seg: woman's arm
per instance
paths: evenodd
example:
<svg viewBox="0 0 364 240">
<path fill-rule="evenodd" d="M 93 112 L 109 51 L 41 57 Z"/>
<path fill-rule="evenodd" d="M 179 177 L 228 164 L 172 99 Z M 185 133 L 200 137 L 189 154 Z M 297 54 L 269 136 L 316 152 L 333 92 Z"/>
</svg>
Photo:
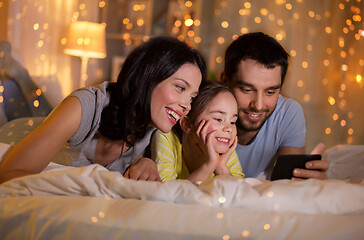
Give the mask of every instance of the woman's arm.
<svg viewBox="0 0 364 240">
<path fill-rule="evenodd" d="M 4 182 L 13 178 L 41 172 L 51 161 L 67 140 L 73 136 L 77 131 L 81 121 L 81 102 L 75 97 L 68 97 L 50 113 L 43 123 L 22 140 L 6 157 L 0 165 L 0 183 Z"/>
</svg>

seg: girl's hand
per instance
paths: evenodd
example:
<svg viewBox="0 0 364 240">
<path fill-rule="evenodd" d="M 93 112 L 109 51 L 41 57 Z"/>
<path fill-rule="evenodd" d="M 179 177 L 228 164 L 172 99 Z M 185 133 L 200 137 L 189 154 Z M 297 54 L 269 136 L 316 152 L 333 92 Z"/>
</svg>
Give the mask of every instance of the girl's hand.
<svg viewBox="0 0 364 240">
<path fill-rule="evenodd" d="M 198 147 L 201 151 L 202 157 L 205 161 L 203 161 L 209 165 L 212 169 L 212 171 L 214 171 L 218 162 L 220 157 L 219 155 L 214 148 L 212 142 L 215 137 L 216 131 L 217 130 L 215 130 L 208 132 L 209 126 L 210 126 L 210 122 L 205 120 L 202 120 L 199 125 L 196 131 L 197 143 Z"/>
<path fill-rule="evenodd" d="M 215 171 L 214 170 L 215 175 L 231 175 L 229 168 L 227 167 L 227 163 L 230 157 L 234 151 L 237 145 L 238 139 L 237 141 L 237 136 L 236 136 L 233 143 L 229 148 L 229 149 L 226 153 L 219 155 L 219 157 L 217 165 Z"/>
</svg>

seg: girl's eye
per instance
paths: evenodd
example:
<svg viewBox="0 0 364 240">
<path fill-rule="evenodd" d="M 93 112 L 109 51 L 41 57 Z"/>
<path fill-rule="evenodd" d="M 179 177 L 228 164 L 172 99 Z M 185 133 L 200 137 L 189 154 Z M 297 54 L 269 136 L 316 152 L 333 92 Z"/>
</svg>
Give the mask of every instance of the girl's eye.
<svg viewBox="0 0 364 240">
<path fill-rule="evenodd" d="M 214 120 L 218 122 L 222 122 L 222 119 L 218 118 L 214 118 Z"/>
<path fill-rule="evenodd" d="M 236 121 L 230 123 L 233 125 L 236 125 Z"/>
</svg>

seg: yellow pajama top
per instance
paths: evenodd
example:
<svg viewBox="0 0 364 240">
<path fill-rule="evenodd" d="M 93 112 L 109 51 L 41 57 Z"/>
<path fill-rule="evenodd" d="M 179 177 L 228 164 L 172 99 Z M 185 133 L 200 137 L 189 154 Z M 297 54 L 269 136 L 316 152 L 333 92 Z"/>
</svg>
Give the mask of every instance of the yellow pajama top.
<svg viewBox="0 0 364 240">
<path fill-rule="evenodd" d="M 189 172 L 183 160 L 182 155 L 182 145 L 177 135 L 172 131 L 168 133 L 164 133 L 159 130 L 156 130 L 153 135 L 151 145 L 151 149 L 152 159 L 156 161 L 160 177 L 163 182 L 165 181 L 179 179 L 184 179 L 189 176 Z M 238 177 L 243 178 L 245 177 L 242 171 L 242 168 L 237 155 L 235 151 L 234 151 L 228 160 L 227 165 L 232 175 Z M 216 176 L 212 173 L 209 178 Z"/>
</svg>

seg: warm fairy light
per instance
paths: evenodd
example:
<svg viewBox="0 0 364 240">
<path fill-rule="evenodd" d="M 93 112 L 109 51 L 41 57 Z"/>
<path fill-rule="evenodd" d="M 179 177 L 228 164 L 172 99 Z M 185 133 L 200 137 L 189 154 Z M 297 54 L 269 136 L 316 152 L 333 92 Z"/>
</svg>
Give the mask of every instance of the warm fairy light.
<svg viewBox="0 0 364 240">
<path fill-rule="evenodd" d="M 150 37 L 148 36 L 144 36 L 143 39 L 144 43 L 145 42 L 149 41 Z"/>
<path fill-rule="evenodd" d="M 37 107 L 35 108 L 39 107 L 39 101 L 37 100 L 36 99 L 33 103 L 34 107 Z"/>
<path fill-rule="evenodd" d="M 36 30 L 40 29 L 39 28 L 39 24 L 37 23 L 33 25 L 33 29 Z"/>
<path fill-rule="evenodd" d="M 275 1 L 277 5 L 281 5 L 286 3 L 286 0 L 275 0 Z"/>
<path fill-rule="evenodd" d="M 348 116 L 349 119 L 353 118 L 353 114 L 354 115 L 352 112 L 348 112 L 347 116 Z"/>
<path fill-rule="evenodd" d="M 270 228 L 270 224 L 266 224 L 263 226 L 264 230 L 269 230 Z"/>
<path fill-rule="evenodd" d="M 239 35 L 235 34 L 232 36 L 233 41 L 234 40 L 238 39 Z"/>
<path fill-rule="evenodd" d="M 259 17 L 255 17 L 254 20 L 257 24 L 261 23 L 261 18 Z"/>
<path fill-rule="evenodd" d="M 307 61 L 303 61 L 301 65 L 302 65 L 302 68 L 307 69 L 308 67 L 308 62 Z"/>
<path fill-rule="evenodd" d="M 333 50 L 331 48 L 327 48 L 326 51 L 329 55 L 332 54 Z"/>
<path fill-rule="evenodd" d="M 61 44 L 64 45 L 67 43 L 67 37 L 66 39 L 65 37 L 61 39 Z"/>
<path fill-rule="evenodd" d="M 323 64 L 324 62 L 324 66 L 328 67 L 330 63 L 331 62 L 327 59 L 324 59 Z"/>
<path fill-rule="evenodd" d="M 293 14 L 293 18 L 296 20 L 298 20 L 300 17 L 299 13 L 296 12 Z"/>
<path fill-rule="evenodd" d="M 225 41 L 224 37 L 219 37 L 217 40 L 218 43 L 221 44 L 225 43 Z"/>
<path fill-rule="evenodd" d="M 342 127 L 346 126 L 346 121 L 344 120 L 343 119 L 340 123 L 340 124 Z"/>
<path fill-rule="evenodd" d="M 337 121 L 339 117 L 339 115 L 335 113 L 335 115 L 334 113 L 332 117 L 334 121 Z"/>
<path fill-rule="evenodd" d="M 132 29 L 133 28 L 133 24 L 131 23 L 127 23 L 129 24 L 126 24 L 125 28 L 128 30 Z"/>
<path fill-rule="evenodd" d="M 364 66 L 364 60 L 362 59 L 359 60 L 359 65 L 362 66 Z"/>
<path fill-rule="evenodd" d="M 353 137 L 349 136 L 347 139 L 347 144 L 352 144 L 353 142 Z"/>
<path fill-rule="evenodd" d="M 240 31 L 243 35 L 244 34 L 248 32 L 248 28 L 244 27 L 240 29 Z"/>
<path fill-rule="evenodd" d="M 314 18 L 315 14 L 313 11 L 309 11 L 308 13 L 309 17 Z"/>
<path fill-rule="evenodd" d="M 290 52 L 290 56 L 293 57 L 295 57 L 297 53 L 296 52 L 295 50 L 291 50 Z"/>
<path fill-rule="evenodd" d="M 136 4 L 134 5 L 133 6 L 133 10 L 135 11 L 139 11 L 140 9 L 140 5 Z"/>
<path fill-rule="evenodd" d="M 4 86 L 0 86 L 0 91 L 1 93 L 4 92 Z"/>
<path fill-rule="evenodd" d="M 200 26 L 201 23 L 200 20 L 196 19 L 195 21 L 194 19 L 194 25 L 196 26 Z"/>
<path fill-rule="evenodd" d="M 280 34 L 276 34 L 276 38 L 279 42 L 280 41 L 283 39 L 283 36 Z"/>
<path fill-rule="evenodd" d="M 182 24 L 183 23 L 179 20 L 176 20 L 174 24 L 176 27 L 180 27 Z"/>
<path fill-rule="evenodd" d="M 348 66 L 346 64 L 342 64 L 341 69 L 343 70 L 341 71 L 345 71 L 344 72 L 348 70 Z"/>
<path fill-rule="evenodd" d="M 0 96 L 0 103 L 3 103 L 4 99 L 3 96 Z"/>
<path fill-rule="evenodd" d="M 361 37 L 359 34 L 355 34 L 355 38 L 356 40 L 360 40 L 360 36 Z"/>
<path fill-rule="evenodd" d="M 339 46 L 343 48 L 345 46 L 345 42 L 343 38 L 339 38 Z"/>
<path fill-rule="evenodd" d="M 348 131 L 348 135 L 352 135 L 354 132 L 355 131 L 351 128 L 349 128 Z"/>
<path fill-rule="evenodd" d="M 330 133 L 331 135 L 332 130 L 331 132 L 331 128 L 326 128 L 325 130 L 325 134 L 329 135 Z"/>
<path fill-rule="evenodd" d="M 268 17 L 268 18 L 270 21 L 274 21 L 275 20 L 275 16 L 273 14 L 269 14 Z"/>
<path fill-rule="evenodd" d="M 144 24 L 144 20 L 142 19 L 138 19 L 137 22 L 138 27 L 139 26 L 143 26 Z"/>
<path fill-rule="evenodd" d="M 178 40 L 183 41 L 185 40 L 184 36 L 182 35 L 178 35 L 177 38 Z"/>
<path fill-rule="evenodd" d="M 139 5 L 140 11 L 146 10 L 145 9 L 145 4 L 141 4 Z"/>
<path fill-rule="evenodd" d="M 267 193 L 267 197 L 270 198 L 274 197 L 274 192 L 273 191 L 270 191 Z"/>
<path fill-rule="evenodd" d="M 79 7 L 80 10 L 84 10 L 86 8 L 86 4 L 82 3 L 84 4 L 80 4 Z"/>
<path fill-rule="evenodd" d="M 339 9 L 344 10 L 345 7 L 344 4 L 340 3 L 339 5 Z"/>
<path fill-rule="evenodd" d="M 219 57 L 216 58 L 216 62 L 218 63 L 222 63 L 223 59 L 223 58 L 219 56 Z"/>
<path fill-rule="evenodd" d="M 188 27 L 192 26 L 193 24 L 193 20 L 190 18 L 189 18 L 185 20 L 184 24 Z"/>
<path fill-rule="evenodd" d="M 346 27 L 343 28 L 343 33 L 347 34 L 349 31 L 350 30 Z"/>
<path fill-rule="evenodd" d="M 99 4 L 100 9 L 101 8 L 105 7 L 106 4 L 105 1 L 100 1 Z"/>
<path fill-rule="evenodd" d="M 345 91 L 347 87 L 345 83 L 343 83 L 340 85 L 340 89 L 343 91 Z"/>
<path fill-rule="evenodd" d="M 224 196 L 220 196 L 222 197 L 219 197 L 218 201 L 222 204 L 226 202 L 226 198 Z"/>
<path fill-rule="evenodd" d="M 291 3 L 287 3 L 285 6 L 287 10 L 292 10 L 292 4 Z"/>
<path fill-rule="evenodd" d="M 131 36 L 130 33 L 124 33 L 122 36 L 122 37 L 124 40 L 129 39 L 130 39 Z"/>
<path fill-rule="evenodd" d="M 219 213 L 215 216 L 219 219 L 221 219 L 225 216 L 224 215 L 223 213 Z"/>
<path fill-rule="evenodd" d="M 223 21 L 221 24 L 222 27 L 224 28 L 228 28 L 229 27 L 229 23 L 227 21 Z"/>
<path fill-rule="evenodd" d="M 194 38 L 194 42 L 198 44 L 201 43 L 201 38 L 197 36 L 197 37 Z"/>
<path fill-rule="evenodd" d="M 261 15 L 265 16 L 268 15 L 268 10 L 266 8 L 262 8 L 260 11 Z"/>
<path fill-rule="evenodd" d="M 132 43 L 131 39 L 126 39 L 125 41 L 125 45 L 128 46 L 130 46 Z"/>
<path fill-rule="evenodd" d="M 347 55 L 345 51 L 341 51 L 340 54 L 340 55 L 342 58 L 346 58 L 346 54 Z"/>
<path fill-rule="evenodd" d="M 39 40 L 41 41 L 38 41 L 37 45 L 40 49 L 44 44 L 43 40 Z"/>
<path fill-rule="evenodd" d="M 298 80 L 297 83 L 298 88 L 299 87 L 303 87 L 304 83 L 302 80 Z"/>
<path fill-rule="evenodd" d="M 248 237 L 250 235 L 250 231 L 246 230 L 245 230 L 241 233 L 242 237 Z"/>
<path fill-rule="evenodd" d="M 244 7 L 248 9 L 251 8 L 251 3 L 249 2 L 245 2 L 244 5 Z"/>
<path fill-rule="evenodd" d="M 222 239 L 225 240 L 229 240 L 230 238 L 230 236 L 228 235 L 224 235 Z"/>
<path fill-rule="evenodd" d="M 331 96 L 329 96 L 328 99 L 328 101 L 330 105 L 334 105 L 336 101 L 335 98 L 334 98 Z"/>
<path fill-rule="evenodd" d="M 277 22 L 277 23 L 279 26 L 283 26 L 284 25 L 284 21 L 282 19 L 278 19 Z"/>
<path fill-rule="evenodd" d="M 192 30 L 189 30 L 187 33 L 188 37 L 193 37 L 195 34 L 196 33 Z"/>
<path fill-rule="evenodd" d="M 360 83 L 362 80 L 362 76 L 359 74 L 357 74 L 356 77 L 356 82 Z"/>
<path fill-rule="evenodd" d="M 192 7 L 192 2 L 191 1 L 187 1 L 186 0 L 185 5 L 187 8 Z"/>
<path fill-rule="evenodd" d="M 227 6 L 227 1 L 221 1 L 220 6 L 224 8 L 225 7 Z"/>
<path fill-rule="evenodd" d="M 310 95 L 309 94 L 305 94 L 303 97 L 303 99 L 305 102 L 309 102 L 310 100 Z"/>
<path fill-rule="evenodd" d="M 326 34 L 327 32 L 328 34 L 332 32 L 332 31 L 331 27 L 327 27 L 329 26 L 325 27 Z"/>
<path fill-rule="evenodd" d="M 313 46 L 311 44 L 307 44 L 306 47 L 306 48 L 308 51 L 312 51 L 313 50 Z"/>
<path fill-rule="evenodd" d="M 124 18 L 123 21 L 124 26 L 125 25 L 129 23 L 130 22 L 129 18 Z"/>
</svg>

